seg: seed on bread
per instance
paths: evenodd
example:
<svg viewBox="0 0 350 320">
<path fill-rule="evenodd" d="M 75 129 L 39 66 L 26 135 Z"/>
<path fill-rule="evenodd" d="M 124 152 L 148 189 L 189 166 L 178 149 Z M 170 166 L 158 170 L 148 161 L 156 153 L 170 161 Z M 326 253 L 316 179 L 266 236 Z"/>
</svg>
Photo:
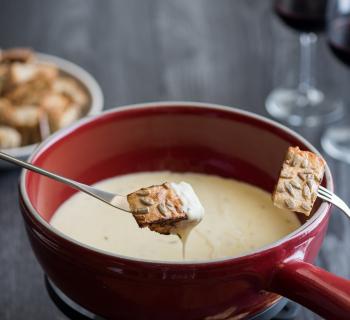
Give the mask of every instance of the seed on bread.
<svg viewBox="0 0 350 320">
<path fill-rule="evenodd" d="M 152 230 L 164 234 L 169 234 L 170 226 L 180 221 L 187 219 L 187 215 L 183 210 L 181 199 L 179 197 L 171 187 L 170 184 L 163 184 L 161 185 L 156 185 L 141 189 L 129 194 L 127 197 L 130 209 L 136 221 L 141 228 L 148 227 Z"/>
<path fill-rule="evenodd" d="M 317 189 L 323 178 L 325 166 L 325 161 L 320 157 L 312 152 L 300 150 L 298 147 L 289 147 L 284 160 L 277 185 L 273 194 L 273 202 L 277 207 L 284 208 L 303 213 L 308 216 L 311 212 L 314 203 L 317 197 Z"/>
</svg>

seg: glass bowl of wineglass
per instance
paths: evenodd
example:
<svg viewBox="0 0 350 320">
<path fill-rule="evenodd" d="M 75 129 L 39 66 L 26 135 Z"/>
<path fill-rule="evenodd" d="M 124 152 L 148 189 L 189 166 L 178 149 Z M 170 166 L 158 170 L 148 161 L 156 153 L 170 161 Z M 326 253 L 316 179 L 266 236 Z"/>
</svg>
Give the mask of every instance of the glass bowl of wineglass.
<svg viewBox="0 0 350 320">
<path fill-rule="evenodd" d="M 350 0 L 330 0 L 327 9 L 327 41 L 332 52 L 341 62 L 350 67 Z M 337 159 L 350 163 L 350 125 L 349 116 L 344 118 L 344 122 L 331 127 L 326 131 L 321 140 L 323 149 L 331 156 Z"/>
<path fill-rule="evenodd" d="M 342 117 L 344 109 L 342 102 L 332 98 L 317 86 L 314 74 L 315 51 L 318 40 L 318 34 L 325 30 L 327 0 L 274 0 L 274 9 L 277 15 L 286 25 L 299 33 L 300 57 L 299 55 L 298 81 L 292 85 L 288 85 L 279 83 L 277 87 L 271 91 L 266 100 L 266 108 L 270 115 L 277 119 L 288 123 L 295 126 L 314 126 L 324 123 L 337 120 Z M 290 61 L 287 61 L 283 64 L 289 68 L 282 73 L 288 75 L 294 70 L 290 66 Z"/>
</svg>

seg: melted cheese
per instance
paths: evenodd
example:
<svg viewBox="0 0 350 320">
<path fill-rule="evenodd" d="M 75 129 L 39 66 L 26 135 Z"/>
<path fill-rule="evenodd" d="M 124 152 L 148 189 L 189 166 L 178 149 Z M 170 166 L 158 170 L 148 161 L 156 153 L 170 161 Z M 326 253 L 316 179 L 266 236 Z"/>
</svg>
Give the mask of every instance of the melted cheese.
<svg viewBox="0 0 350 320">
<path fill-rule="evenodd" d="M 292 232 L 301 225 L 294 213 L 274 207 L 272 203 L 270 194 L 254 186 L 231 179 L 227 179 L 212 175 L 188 173 L 174 173 L 164 172 L 150 172 L 138 173 L 115 177 L 97 183 L 96 187 L 115 193 L 126 194 L 145 186 L 160 184 L 166 181 L 178 182 L 185 181 L 192 186 L 205 210 L 205 214 L 202 220 L 189 234 L 186 244 L 186 260 L 209 259 L 240 255 L 272 243 Z M 174 235 L 162 235 L 151 231 L 147 228 L 140 230 L 131 214 L 120 211 L 101 202 L 83 193 L 77 193 L 60 206 L 51 221 L 52 225 L 68 236 L 88 245 L 113 253 L 133 257 L 157 260 L 182 261 L 182 245 L 180 239 Z"/>
</svg>

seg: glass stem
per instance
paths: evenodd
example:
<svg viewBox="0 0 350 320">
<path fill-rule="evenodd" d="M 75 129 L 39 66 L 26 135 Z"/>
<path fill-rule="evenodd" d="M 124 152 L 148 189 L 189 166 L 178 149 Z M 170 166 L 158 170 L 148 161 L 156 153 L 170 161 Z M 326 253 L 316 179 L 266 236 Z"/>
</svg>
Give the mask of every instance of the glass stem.
<svg viewBox="0 0 350 320">
<path fill-rule="evenodd" d="M 300 78 L 299 79 L 299 91 L 300 91 L 306 94 L 310 89 L 315 86 L 315 80 L 313 76 L 313 71 L 314 53 L 315 55 L 314 49 L 316 45 L 317 41 L 317 35 L 313 33 L 301 33 L 299 37 L 300 47 L 300 64 L 299 69 L 300 67 L 299 74 Z"/>
</svg>

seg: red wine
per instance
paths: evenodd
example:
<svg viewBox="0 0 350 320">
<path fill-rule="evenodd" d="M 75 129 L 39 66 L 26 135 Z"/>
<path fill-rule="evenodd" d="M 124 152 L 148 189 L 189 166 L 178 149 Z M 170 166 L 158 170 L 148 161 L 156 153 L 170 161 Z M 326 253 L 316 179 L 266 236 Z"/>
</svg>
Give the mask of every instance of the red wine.
<svg viewBox="0 0 350 320">
<path fill-rule="evenodd" d="M 327 0 L 275 0 L 275 11 L 285 24 L 294 29 L 298 31 L 305 32 L 319 32 L 323 31 L 325 27 L 326 11 Z"/>
<path fill-rule="evenodd" d="M 345 17 L 341 17 L 337 18 L 329 24 L 328 31 L 328 41 L 331 49 L 335 56 L 345 64 L 350 65 L 350 15 Z"/>
</svg>

